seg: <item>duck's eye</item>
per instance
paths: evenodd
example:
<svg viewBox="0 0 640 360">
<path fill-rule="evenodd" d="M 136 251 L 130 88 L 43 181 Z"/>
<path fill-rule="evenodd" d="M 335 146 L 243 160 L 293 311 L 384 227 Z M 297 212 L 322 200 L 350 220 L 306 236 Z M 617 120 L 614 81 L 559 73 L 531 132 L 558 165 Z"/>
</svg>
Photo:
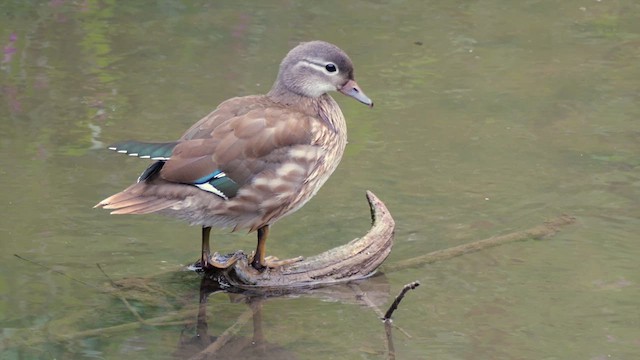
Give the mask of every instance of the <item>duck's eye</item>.
<svg viewBox="0 0 640 360">
<path fill-rule="evenodd" d="M 325 66 L 326 71 L 328 71 L 330 73 L 336 72 L 337 70 L 336 64 L 330 63 Z"/>
</svg>

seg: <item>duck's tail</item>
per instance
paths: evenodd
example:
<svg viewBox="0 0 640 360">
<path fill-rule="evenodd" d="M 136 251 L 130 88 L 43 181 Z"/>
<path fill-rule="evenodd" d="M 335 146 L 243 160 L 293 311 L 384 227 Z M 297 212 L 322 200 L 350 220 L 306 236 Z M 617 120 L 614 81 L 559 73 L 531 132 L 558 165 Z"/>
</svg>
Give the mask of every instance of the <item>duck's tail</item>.
<svg viewBox="0 0 640 360">
<path fill-rule="evenodd" d="M 146 185 L 144 182 L 140 182 L 130 186 L 130 187 L 103 200 L 94 206 L 94 208 L 102 208 L 112 210 L 110 214 L 145 214 L 157 212 L 171 207 L 178 204 L 179 200 L 167 198 L 163 198 L 151 195 L 145 195 L 143 190 Z"/>
<path fill-rule="evenodd" d="M 155 160 L 159 160 L 149 166 L 140 176 L 137 183 L 130 186 L 126 189 L 103 200 L 94 206 L 94 208 L 100 207 L 112 210 L 110 214 L 146 214 L 164 210 L 177 204 L 179 200 L 172 198 L 158 196 L 155 192 L 149 192 L 147 183 L 156 179 L 166 160 L 170 158 L 173 149 L 177 143 L 146 143 L 134 141 L 125 141 L 110 146 L 109 149 L 132 156 Z"/>
</svg>

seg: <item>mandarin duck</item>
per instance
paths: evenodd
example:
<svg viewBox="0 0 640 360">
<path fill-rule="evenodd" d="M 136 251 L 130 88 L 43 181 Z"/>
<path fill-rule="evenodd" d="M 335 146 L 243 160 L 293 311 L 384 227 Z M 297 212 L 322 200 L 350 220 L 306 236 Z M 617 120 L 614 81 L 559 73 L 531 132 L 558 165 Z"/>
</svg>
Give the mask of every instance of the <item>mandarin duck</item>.
<svg viewBox="0 0 640 360">
<path fill-rule="evenodd" d="M 349 57 L 337 46 L 323 41 L 303 42 L 291 50 L 281 62 L 277 79 L 268 94 L 232 98 L 221 103 L 217 108 L 193 125 L 176 141 L 158 143 L 154 142 L 126 141 L 114 144 L 109 149 L 132 156 L 155 161 L 140 175 L 136 183 L 100 202 L 95 206 L 112 210 L 111 214 L 136 214 L 159 213 L 179 218 L 202 227 L 202 249 L 199 265 L 203 270 L 227 266 L 211 257 L 209 240 L 211 227 L 241 229 L 257 232 L 257 247 L 250 264 L 259 271 L 273 265 L 265 257 L 266 243 L 270 226 L 279 219 L 296 211 L 314 196 L 338 166 L 347 143 L 346 124 L 341 109 L 328 92 L 337 91 L 371 107 L 373 103 L 355 82 L 353 65 Z"/>
</svg>

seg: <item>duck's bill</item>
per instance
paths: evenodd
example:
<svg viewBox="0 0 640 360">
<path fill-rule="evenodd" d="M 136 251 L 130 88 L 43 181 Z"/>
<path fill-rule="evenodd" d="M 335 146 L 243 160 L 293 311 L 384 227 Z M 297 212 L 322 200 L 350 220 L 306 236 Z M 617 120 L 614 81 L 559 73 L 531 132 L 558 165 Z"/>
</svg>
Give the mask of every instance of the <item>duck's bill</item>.
<svg viewBox="0 0 640 360">
<path fill-rule="evenodd" d="M 373 107 L 373 101 L 362 92 L 357 83 L 353 80 L 349 80 L 346 84 L 342 86 L 342 88 L 337 90 L 343 94 L 353 98 L 364 104 L 370 106 L 368 107 Z"/>
</svg>

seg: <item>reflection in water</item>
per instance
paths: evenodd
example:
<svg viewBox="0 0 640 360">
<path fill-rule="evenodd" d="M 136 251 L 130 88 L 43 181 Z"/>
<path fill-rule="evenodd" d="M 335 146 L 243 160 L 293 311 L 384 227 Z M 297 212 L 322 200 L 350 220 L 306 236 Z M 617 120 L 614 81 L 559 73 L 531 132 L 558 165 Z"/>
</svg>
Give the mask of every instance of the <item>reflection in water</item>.
<svg viewBox="0 0 640 360">
<path fill-rule="evenodd" d="M 262 309 L 265 298 L 254 296 L 236 300 L 247 304 L 248 309 L 240 315 L 234 324 L 225 331 L 217 336 L 209 334 L 209 326 L 207 318 L 207 300 L 209 295 L 223 291 L 218 280 L 204 275 L 200 287 L 200 299 L 195 329 L 191 326 L 186 326 L 180 339 L 178 349 L 174 353 L 174 357 L 182 359 L 214 359 L 218 358 L 239 359 L 298 359 L 295 354 L 276 344 L 269 343 L 266 339 L 263 329 L 263 318 Z M 237 332 L 250 320 L 252 320 L 253 330 L 252 337 L 239 336 Z M 195 330 L 195 334 L 191 336 L 185 335 Z"/>
<path fill-rule="evenodd" d="M 278 344 L 271 343 L 267 340 L 269 329 L 263 326 L 263 304 L 268 301 L 269 295 L 253 293 L 246 293 L 228 294 L 234 303 L 243 303 L 247 305 L 247 309 L 236 319 L 235 323 L 217 336 L 209 333 L 209 321 L 207 317 L 207 304 L 209 296 L 231 290 L 225 283 L 224 277 L 209 273 L 203 277 L 200 284 L 199 301 L 196 324 L 186 325 L 182 332 L 178 345 L 178 349 L 174 352 L 174 357 L 182 359 L 213 359 L 218 358 L 241 359 L 298 359 L 299 355 Z M 327 300 L 369 306 L 375 308 L 375 312 L 382 314 L 377 306 L 388 297 L 389 286 L 384 276 L 377 276 L 368 280 L 312 290 L 296 290 L 296 296 L 313 297 L 319 297 Z M 393 346 L 391 321 L 387 321 L 384 326 L 387 342 L 387 346 L 389 359 L 395 359 L 395 354 Z M 252 320 L 252 337 L 239 336 L 240 329 Z M 277 296 L 286 295 L 281 292 Z"/>
<path fill-rule="evenodd" d="M 312 290 L 295 288 L 289 294 L 282 291 L 263 293 L 254 290 L 250 292 L 230 287 L 223 276 L 212 273 L 200 277 L 197 296 L 192 296 L 195 290 L 186 285 L 196 285 L 193 272 L 185 271 L 163 274 L 147 278 L 129 278 L 114 280 L 98 265 L 99 269 L 109 282 L 103 286 L 96 286 L 47 265 L 16 255 L 20 259 L 36 268 L 42 268 L 111 299 L 101 306 L 82 309 L 56 321 L 57 327 L 51 326 L 45 333 L 33 330 L 5 332 L 3 345 L 12 352 L 24 347 L 53 344 L 79 344 L 87 347 L 81 352 L 101 356 L 101 352 L 94 349 L 105 338 L 115 337 L 122 338 L 121 353 L 131 356 L 158 346 L 158 350 L 172 353 L 175 358 L 203 359 L 226 358 L 294 359 L 306 355 L 303 349 L 293 349 L 277 342 L 270 341 L 270 333 L 282 340 L 299 334 L 281 334 L 282 322 L 290 321 L 292 316 L 303 316 L 299 319 L 307 326 L 323 324 L 324 314 L 308 313 L 293 315 L 285 309 L 280 313 L 271 314 L 279 321 L 268 326 L 262 321 L 266 315 L 263 306 L 271 300 L 282 300 L 289 303 L 289 307 L 297 307 L 296 303 L 314 300 L 368 308 L 367 317 L 382 319 L 380 308 L 387 303 L 390 286 L 385 276 L 377 275 L 368 279 Z M 244 311 L 224 330 L 219 330 L 226 324 L 217 324 L 207 313 L 213 309 L 210 300 L 213 295 L 227 296 L 234 306 L 227 308 L 245 307 Z M 177 346 L 165 343 L 155 345 L 147 343 L 142 336 L 146 329 L 170 331 L 178 339 Z M 378 354 L 388 353 L 390 358 L 394 355 L 390 323 L 386 323 L 387 346 L 368 349 L 366 344 L 349 343 L 354 347 Z M 251 321 L 251 337 L 243 335 Z M 359 328 L 365 319 L 359 318 L 354 325 Z M 117 319 L 108 325 L 102 326 L 108 318 Z M 187 299 L 192 297 L 198 304 L 194 307 Z M 58 349 L 57 354 L 64 358 L 67 353 Z M 215 302 L 219 308 L 222 303 L 218 297 Z M 229 314 L 218 311 L 219 318 Z M 217 333 L 213 333 L 210 329 L 219 329 Z M 380 335 L 385 331 L 380 325 Z"/>
</svg>

